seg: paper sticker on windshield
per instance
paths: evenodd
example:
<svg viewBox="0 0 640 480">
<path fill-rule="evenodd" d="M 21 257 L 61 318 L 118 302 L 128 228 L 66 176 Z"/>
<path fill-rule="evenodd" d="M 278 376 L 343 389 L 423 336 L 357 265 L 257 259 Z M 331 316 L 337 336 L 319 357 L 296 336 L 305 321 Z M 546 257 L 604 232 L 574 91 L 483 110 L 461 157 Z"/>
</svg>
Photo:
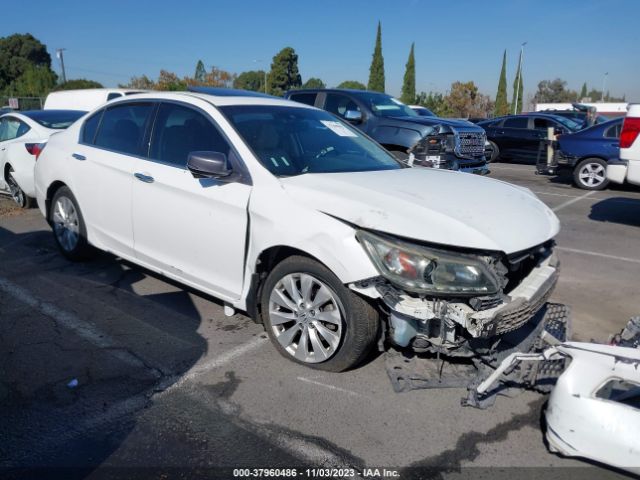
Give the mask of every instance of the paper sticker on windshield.
<svg viewBox="0 0 640 480">
<path fill-rule="evenodd" d="M 338 135 L 342 137 L 357 137 L 357 135 L 342 124 L 337 121 L 321 121 L 322 124 Z"/>
</svg>

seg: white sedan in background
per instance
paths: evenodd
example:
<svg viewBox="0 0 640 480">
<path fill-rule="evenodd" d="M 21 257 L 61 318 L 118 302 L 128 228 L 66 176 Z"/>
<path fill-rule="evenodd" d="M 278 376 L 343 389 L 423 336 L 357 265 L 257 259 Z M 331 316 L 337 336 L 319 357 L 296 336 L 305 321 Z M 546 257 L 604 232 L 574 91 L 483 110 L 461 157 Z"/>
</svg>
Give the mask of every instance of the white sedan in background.
<svg viewBox="0 0 640 480">
<path fill-rule="evenodd" d="M 35 202 L 34 180 L 33 173 L 35 161 L 49 138 L 53 133 L 65 129 L 87 112 L 68 110 L 37 110 L 35 111 L 11 112 L 0 116 L 0 191 L 8 192 L 20 207 L 25 208 L 33 206 Z"/>
</svg>

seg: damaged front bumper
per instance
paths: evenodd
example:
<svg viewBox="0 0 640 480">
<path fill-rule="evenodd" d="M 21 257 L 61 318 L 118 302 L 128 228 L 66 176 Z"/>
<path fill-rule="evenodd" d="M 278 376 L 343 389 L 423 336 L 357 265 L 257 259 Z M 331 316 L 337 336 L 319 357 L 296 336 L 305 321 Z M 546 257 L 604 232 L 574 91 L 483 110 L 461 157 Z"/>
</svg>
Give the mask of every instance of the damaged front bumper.
<svg viewBox="0 0 640 480">
<path fill-rule="evenodd" d="M 389 308 L 389 340 L 396 345 L 402 347 L 412 346 L 416 351 L 430 351 L 454 356 L 458 355 L 469 356 L 469 349 L 474 340 L 490 338 L 518 329 L 530 320 L 546 302 L 551 294 L 558 278 L 558 263 L 555 257 L 551 256 L 535 267 L 523 281 L 506 296 L 474 299 L 468 303 L 438 299 L 419 298 L 399 290 L 387 282 L 381 282 L 376 287 L 384 303 Z"/>
</svg>

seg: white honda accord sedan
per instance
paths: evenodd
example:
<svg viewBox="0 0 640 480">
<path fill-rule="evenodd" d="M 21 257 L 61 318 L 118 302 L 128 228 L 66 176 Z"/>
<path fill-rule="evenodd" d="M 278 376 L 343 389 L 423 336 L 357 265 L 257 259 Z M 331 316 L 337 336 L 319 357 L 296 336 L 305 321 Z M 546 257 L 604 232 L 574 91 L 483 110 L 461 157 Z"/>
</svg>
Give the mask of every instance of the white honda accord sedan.
<svg viewBox="0 0 640 480">
<path fill-rule="evenodd" d="M 53 134 L 66 128 L 86 113 L 82 111 L 68 110 L 32 110 L 34 111 L 11 112 L 0 116 L 0 191 L 7 191 L 21 208 L 33 207 L 35 202 L 34 181 L 33 173 L 35 161 L 47 140 Z"/>
<path fill-rule="evenodd" d="M 463 354 L 527 323 L 543 305 L 555 285 L 558 271 L 552 249 L 560 225 L 555 215 L 528 190 L 491 179 L 447 171 L 406 167 L 365 135 L 328 113 L 299 103 L 226 90 L 222 93 L 148 93 L 115 100 L 86 116 L 63 133 L 53 136 L 37 161 L 35 170 L 37 199 L 63 254 L 73 260 L 86 258 L 96 247 L 222 299 L 229 308 L 245 311 L 264 326 L 276 347 L 286 357 L 314 368 L 337 371 L 356 366 L 379 339 L 408 348 Z"/>
</svg>

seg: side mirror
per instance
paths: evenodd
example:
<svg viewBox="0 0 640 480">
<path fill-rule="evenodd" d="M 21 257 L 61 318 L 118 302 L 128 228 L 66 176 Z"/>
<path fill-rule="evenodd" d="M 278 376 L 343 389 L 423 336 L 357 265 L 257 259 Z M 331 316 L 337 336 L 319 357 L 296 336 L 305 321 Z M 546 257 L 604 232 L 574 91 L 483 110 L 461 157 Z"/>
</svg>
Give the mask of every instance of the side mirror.
<svg viewBox="0 0 640 480">
<path fill-rule="evenodd" d="M 554 134 L 557 135 L 561 135 L 567 133 L 567 131 L 562 127 L 555 127 L 554 130 Z"/>
<path fill-rule="evenodd" d="M 227 168 L 227 159 L 226 155 L 220 152 L 206 151 L 195 151 L 189 153 L 187 165 L 188 170 L 192 173 L 195 178 L 220 178 L 229 176 L 233 171 Z"/>
<path fill-rule="evenodd" d="M 345 120 L 346 120 L 353 123 L 360 123 L 362 120 L 362 113 L 358 110 L 347 110 L 344 115 Z"/>
</svg>

